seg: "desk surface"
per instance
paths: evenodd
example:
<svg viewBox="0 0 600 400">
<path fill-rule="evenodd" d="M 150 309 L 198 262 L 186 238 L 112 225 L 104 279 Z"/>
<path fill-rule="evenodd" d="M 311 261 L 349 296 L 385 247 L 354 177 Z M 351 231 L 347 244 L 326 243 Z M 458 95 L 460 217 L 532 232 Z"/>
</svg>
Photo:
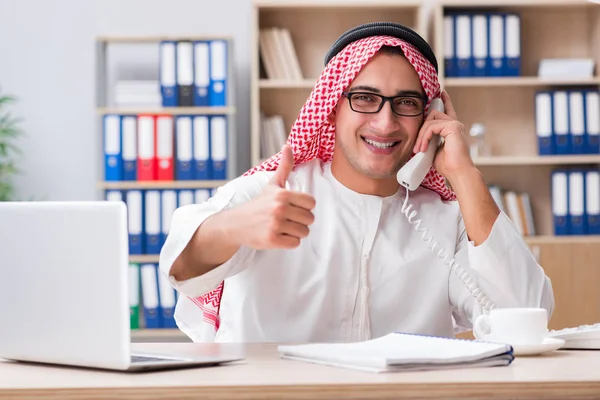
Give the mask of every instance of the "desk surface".
<svg viewBox="0 0 600 400">
<path fill-rule="evenodd" d="M 436 398 L 449 397 L 472 398 L 507 397 L 544 397 L 569 398 L 594 395 L 600 398 L 600 351 L 559 351 L 536 357 L 517 357 L 511 366 L 438 371 L 408 372 L 377 374 L 280 359 L 275 345 L 254 344 L 245 346 L 246 360 L 216 367 L 187 369 L 160 372 L 122 373 L 65 367 L 47 366 L 0 361 L 0 399 L 44 398 L 65 400 L 79 398 L 124 399 L 220 399 L 224 398 L 241 399 L 261 398 L 300 399 L 330 398 L 334 399 L 401 398 Z M 169 352 L 188 355 L 204 345 L 189 343 L 141 343 L 132 345 L 134 349 L 154 352 Z"/>
</svg>

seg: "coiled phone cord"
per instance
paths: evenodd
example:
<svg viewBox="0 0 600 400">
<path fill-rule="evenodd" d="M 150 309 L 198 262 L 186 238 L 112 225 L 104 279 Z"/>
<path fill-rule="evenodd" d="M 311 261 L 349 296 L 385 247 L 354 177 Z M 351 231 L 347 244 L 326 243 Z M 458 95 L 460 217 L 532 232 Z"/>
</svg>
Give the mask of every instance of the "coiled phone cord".
<svg viewBox="0 0 600 400">
<path fill-rule="evenodd" d="M 452 257 L 450 257 L 434 238 L 432 235 L 427 236 L 429 229 L 421 226 L 422 220 L 418 219 L 414 220 L 419 212 L 412 210 L 413 205 L 408 203 L 409 190 L 406 188 L 406 196 L 401 209 L 403 214 L 405 215 L 409 223 L 413 225 L 416 231 L 420 233 L 422 238 L 428 245 L 434 254 L 435 254 L 450 268 L 451 272 L 456 274 L 465 285 L 472 295 L 484 310 L 488 311 L 497 308 L 494 304 L 479 288 L 473 279 L 461 265 Z M 439 250 L 435 250 L 439 245 Z"/>
</svg>

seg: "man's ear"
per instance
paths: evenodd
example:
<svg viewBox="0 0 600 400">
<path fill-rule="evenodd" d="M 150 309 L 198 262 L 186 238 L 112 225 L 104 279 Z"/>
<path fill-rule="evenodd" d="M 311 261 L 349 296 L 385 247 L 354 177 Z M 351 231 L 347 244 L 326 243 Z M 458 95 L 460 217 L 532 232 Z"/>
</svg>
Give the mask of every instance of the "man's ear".
<svg viewBox="0 0 600 400">
<path fill-rule="evenodd" d="M 327 118 L 328 122 L 330 125 L 335 126 L 336 118 L 336 108 L 334 108 L 330 114 L 329 114 Z"/>
</svg>

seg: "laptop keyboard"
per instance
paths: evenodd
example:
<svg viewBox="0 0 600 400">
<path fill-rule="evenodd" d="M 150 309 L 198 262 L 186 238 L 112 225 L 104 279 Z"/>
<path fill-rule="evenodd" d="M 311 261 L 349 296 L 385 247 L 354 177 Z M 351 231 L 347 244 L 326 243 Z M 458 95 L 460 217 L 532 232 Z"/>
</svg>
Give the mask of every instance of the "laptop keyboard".
<svg viewBox="0 0 600 400">
<path fill-rule="evenodd" d="M 156 361 L 161 362 L 167 361 L 178 362 L 182 360 L 167 358 L 152 357 L 146 356 L 142 356 L 132 355 L 131 357 L 131 361 L 132 363 L 143 362 L 152 362 Z"/>
</svg>

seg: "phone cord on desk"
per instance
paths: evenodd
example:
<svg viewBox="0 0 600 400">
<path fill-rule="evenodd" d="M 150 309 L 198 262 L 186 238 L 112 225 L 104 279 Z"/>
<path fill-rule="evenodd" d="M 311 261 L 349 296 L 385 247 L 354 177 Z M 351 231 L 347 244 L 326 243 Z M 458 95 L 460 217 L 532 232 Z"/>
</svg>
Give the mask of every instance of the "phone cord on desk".
<svg viewBox="0 0 600 400">
<path fill-rule="evenodd" d="M 439 244 L 431 234 L 427 239 L 428 229 L 420 227 L 422 220 L 420 219 L 413 220 L 419 212 L 410 209 L 414 206 L 408 203 L 408 189 L 406 189 L 406 196 L 401 210 L 408 220 L 410 224 L 414 225 L 416 231 L 420 233 L 423 240 L 427 242 L 431 250 L 450 268 L 451 272 L 456 274 L 465 285 L 480 305 L 487 311 L 497 308 L 493 303 L 479 288 L 473 279 L 463 267 L 459 265 L 455 259 L 446 254 L 446 252 Z M 439 245 L 439 250 L 435 250 Z"/>
</svg>

